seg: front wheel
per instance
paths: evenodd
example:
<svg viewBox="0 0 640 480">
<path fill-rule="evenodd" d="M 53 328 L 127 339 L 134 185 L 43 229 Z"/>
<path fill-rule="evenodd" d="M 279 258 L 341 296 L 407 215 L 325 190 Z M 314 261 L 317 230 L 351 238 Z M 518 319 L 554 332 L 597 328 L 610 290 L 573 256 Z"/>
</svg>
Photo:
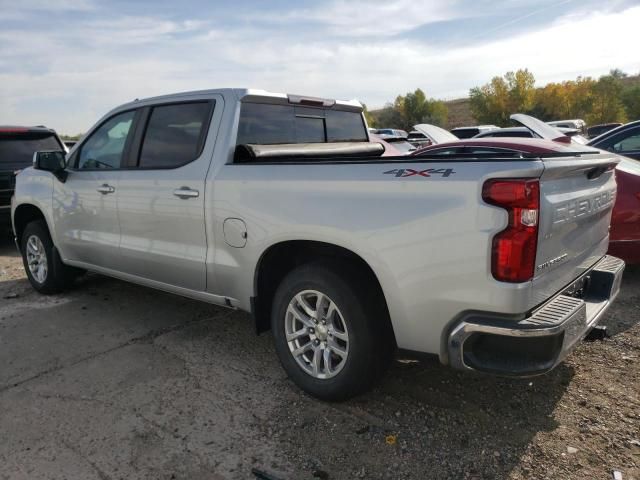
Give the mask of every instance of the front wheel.
<svg viewBox="0 0 640 480">
<path fill-rule="evenodd" d="M 21 249 L 24 267 L 29 281 L 34 289 L 43 294 L 57 293 L 67 288 L 81 271 L 63 264 L 54 246 L 45 221 L 40 220 L 31 222 L 25 227 L 21 240 Z"/>
<path fill-rule="evenodd" d="M 371 293 L 378 291 L 357 275 L 357 271 L 328 262 L 308 264 L 297 268 L 285 277 L 275 294 L 272 315 L 272 329 L 279 358 L 287 373 L 298 386 L 313 396 L 326 400 L 343 400 L 368 390 L 381 375 L 389 362 L 393 348 L 393 335 L 388 326 L 388 316 L 380 298 L 371 298 Z"/>
</svg>

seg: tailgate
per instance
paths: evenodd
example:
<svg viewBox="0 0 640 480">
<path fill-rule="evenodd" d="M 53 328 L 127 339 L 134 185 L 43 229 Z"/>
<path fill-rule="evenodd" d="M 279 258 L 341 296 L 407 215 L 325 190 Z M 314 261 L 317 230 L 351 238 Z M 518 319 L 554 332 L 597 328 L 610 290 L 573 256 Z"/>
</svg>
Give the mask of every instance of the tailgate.
<svg viewBox="0 0 640 480">
<path fill-rule="evenodd" d="M 604 154 L 598 154 L 569 159 L 563 158 L 545 159 L 545 169 L 540 179 L 540 220 L 535 275 L 533 279 L 535 295 L 541 301 L 570 283 L 601 258 L 607 252 L 609 237 L 609 228 L 616 192 L 614 168 L 618 161 L 617 157 Z"/>
</svg>

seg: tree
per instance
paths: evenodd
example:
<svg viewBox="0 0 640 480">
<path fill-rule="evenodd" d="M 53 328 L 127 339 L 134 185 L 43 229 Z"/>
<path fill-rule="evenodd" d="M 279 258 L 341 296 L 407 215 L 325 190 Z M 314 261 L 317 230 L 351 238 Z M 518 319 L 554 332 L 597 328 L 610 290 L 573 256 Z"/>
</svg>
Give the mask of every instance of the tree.
<svg viewBox="0 0 640 480">
<path fill-rule="evenodd" d="M 375 124 L 375 119 L 368 110 L 366 104 L 362 103 L 363 111 L 364 116 L 368 126 L 371 127 Z"/>
<path fill-rule="evenodd" d="M 399 113 L 402 123 L 400 128 L 407 130 L 412 129 L 413 125 L 421 123 L 433 123 L 440 126 L 444 126 L 447 122 L 448 110 L 444 102 L 438 101 L 432 98 L 428 99 L 423 91 L 418 88 L 414 92 L 410 92 L 403 96 L 401 95 L 397 96 L 392 107 Z"/>
<path fill-rule="evenodd" d="M 531 111 L 534 105 L 535 95 L 535 79 L 532 73 L 525 69 L 514 72 L 508 72 L 502 77 L 494 77 L 487 85 L 470 89 L 470 106 L 475 119 L 480 123 L 487 123 L 505 126 L 509 124 L 509 116 L 514 113 Z"/>
<path fill-rule="evenodd" d="M 627 118 L 631 120 L 635 120 L 640 119 L 640 84 L 637 84 L 630 87 L 625 88 L 622 92 L 621 96 L 621 100 L 624 106 Z"/>
<path fill-rule="evenodd" d="M 547 121 L 571 118 L 585 118 L 591 110 L 592 100 L 593 95 L 592 92 L 595 81 L 589 77 L 584 78 L 579 77 L 574 81 L 567 81 L 560 83 L 550 83 L 536 90 L 534 106 L 531 111 L 533 115 L 543 120 Z"/>
<path fill-rule="evenodd" d="M 586 116 L 585 120 L 590 124 L 595 124 L 611 122 L 625 122 L 626 118 L 625 109 L 621 99 L 621 95 L 623 88 L 620 78 L 615 70 L 608 75 L 601 76 L 597 82 L 593 85 L 592 92 L 592 97 L 591 110 Z"/>
</svg>

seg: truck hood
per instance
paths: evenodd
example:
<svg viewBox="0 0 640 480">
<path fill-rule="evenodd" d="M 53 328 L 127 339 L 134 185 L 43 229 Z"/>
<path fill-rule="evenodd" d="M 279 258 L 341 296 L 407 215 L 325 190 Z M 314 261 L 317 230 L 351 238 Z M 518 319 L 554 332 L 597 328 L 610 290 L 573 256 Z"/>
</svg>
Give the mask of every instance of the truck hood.
<svg viewBox="0 0 640 480">
<path fill-rule="evenodd" d="M 456 136 L 444 129 L 440 127 L 434 125 L 428 124 L 418 124 L 413 126 L 413 130 L 414 129 L 419 132 L 426 136 L 433 144 L 437 144 L 455 141 L 460 140 Z"/>
</svg>

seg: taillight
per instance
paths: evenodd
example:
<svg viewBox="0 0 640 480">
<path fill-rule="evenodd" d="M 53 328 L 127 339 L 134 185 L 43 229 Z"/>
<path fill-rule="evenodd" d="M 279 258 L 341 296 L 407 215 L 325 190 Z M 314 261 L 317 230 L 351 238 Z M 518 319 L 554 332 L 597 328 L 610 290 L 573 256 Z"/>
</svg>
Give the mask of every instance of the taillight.
<svg viewBox="0 0 640 480">
<path fill-rule="evenodd" d="M 484 182 L 482 196 L 485 202 L 505 209 L 508 213 L 508 227 L 494 236 L 492 247 L 492 274 L 496 280 L 515 283 L 529 281 L 534 277 L 538 230 L 538 218 L 540 201 L 539 194 L 539 181 L 530 179 L 495 179 Z"/>
</svg>

